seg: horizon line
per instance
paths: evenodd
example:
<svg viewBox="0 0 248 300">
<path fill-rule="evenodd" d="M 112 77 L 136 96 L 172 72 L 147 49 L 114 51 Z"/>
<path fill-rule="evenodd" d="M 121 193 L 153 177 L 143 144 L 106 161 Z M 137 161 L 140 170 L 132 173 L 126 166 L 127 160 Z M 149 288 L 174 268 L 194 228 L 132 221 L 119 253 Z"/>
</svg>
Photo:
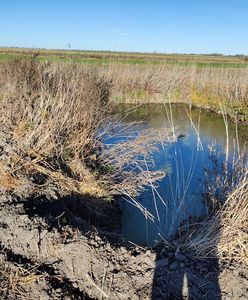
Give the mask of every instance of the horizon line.
<svg viewBox="0 0 248 300">
<path fill-rule="evenodd" d="M 217 56 L 248 56 L 248 54 L 241 53 L 231 54 L 225 54 L 218 52 L 207 53 L 179 52 L 168 52 L 150 51 L 138 51 L 110 50 L 112 49 L 104 50 L 89 49 L 65 48 L 56 48 L 36 47 L 30 47 L 10 46 L 0 46 L 0 49 L 18 49 L 43 50 L 51 50 L 62 51 L 66 51 L 71 52 L 69 51 L 88 52 L 101 52 L 122 53 L 127 53 L 140 54 L 169 55 L 196 55 Z"/>
</svg>

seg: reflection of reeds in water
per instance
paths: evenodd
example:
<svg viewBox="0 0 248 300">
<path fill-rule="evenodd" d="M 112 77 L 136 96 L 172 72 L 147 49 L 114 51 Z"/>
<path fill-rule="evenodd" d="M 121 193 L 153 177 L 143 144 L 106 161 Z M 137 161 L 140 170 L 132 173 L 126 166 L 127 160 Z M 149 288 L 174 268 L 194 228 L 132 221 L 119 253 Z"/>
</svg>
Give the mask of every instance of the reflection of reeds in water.
<svg viewBox="0 0 248 300">
<path fill-rule="evenodd" d="M 137 205 L 137 203 L 133 197 L 143 190 L 145 186 L 149 185 L 153 186 L 153 182 L 164 177 L 164 172 L 157 170 L 151 170 L 154 165 L 151 154 L 158 150 L 157 147 L 158 140 L 161 140 L 165 144 L 169 143 L 174 140 L 174 138 L 170 131 L 165 130 L 163 133 L 159 131 L 155 132 L 149 129 L 145 129 L 139 134 L 134 132 L 139 123 L 132 122 L 134 123 L 117 126 L 116 125 L 113 132 L 106 130 L 107 137 L 118 141 L 115 143 L 111 140 L 109 144 L 105 141 L 105 145 L 101 154 L 101 158 L 106 166 L 110 166 L 112 170 L 108 174 L 108 178 L 113 183 L 111 192 L 125 195 L 129 195 L 130 199 Z M 142 210 L 142 206 L 138 205 L 140 210 Z M 113 128 L 112 123 L 109 127 Z"/>
<path fill-rule="evenodd" d="M 226 135 L 225 159 L 223 159 L 223 154 L 219 152 L 212 146 L 208 145 L 211 168 L 207 169 L 200 184 L 205 186 L 205 197 L 208 210 L 208 214 L 200 219 L 196 220 L 192 218 L 185 219 L 177 234 L 182 246 L 195 250 L 199 256 L 218 256 L 222 258 L 233 259 L 248 263 L 247 259 L 248 215 L 248 162 L 245 148 L 241 153 L 240 149 L 237 128 L 236 131 L 236 140 L 232 142 L 236 145 L 231 151 L 229 147 L 230 139 L 229 141 L 228 123 L 224 107 L 223 110 L 223 120 L 225 125 Z M 168 178 L 170 188 L 171 199 L 169 199 L 173 204 L 173 216 L 169 231 L 169 236 L 172 233 L 178 219 L 185 215 L 184 211 L 186 195 L 193 176 L 196 165 L 196 157 L 192 157 L 191 164 L 187 174 L 183 167 L 183 157 L 180 149 L 174 148 L 173 153 L 175 163 L 176 179 L 176 183 L 171 181 L 171 177 Z M 132 198 L 131 201 L 136 201 L 136 206 L 142 211 L 146 218 L 152 222 L 158 231 L 162 239 L 166 240 L 161 229 L 163 225 L 160 217 L 161 213 L 158 208 L 158 201 L 164 206 L 163 210 L 168 214 L 167 200 L 162 198 L 157 187 L 153 184 L 150 184 L 151 192 L 151 200 L 154 204 L 155 210 L 155 214 L 153 215 L 147 211 L 146 207 L 140 208 L 138 201 Z M 196 135 L 196 145 L 197 151 L 201 151 L 206 150 L 201 140 L 199 127 L 200 119 L 199 114 L 198 125 L 194 123 L 188 111 L 192 129 Z M 166 115 L 174 133 L 174 125 L 172 112 L 169 105 L 169 109 L 166 108 Z"/>
<path fill-rule="evenodd" d="M 205 185 L 208 209 L 209 213 L 199 224 L 192 224 L 189 231 L 180 239 L 185 247 L 196 250 L 197 254 L 202 257 L 220 257 L 223 259 L 234 259 L 238 261 L 248 263 L 247 257 L 248 251 L 247 247 L 248 227 L 248 161 L 246 151 L 240 152 L 238 142 L 237 143 L 236 151 L 229 151 L 228 143 L 228 137 L 225 155 L 225 160 L 220 160 L 220 153 L 212 150 L 210 157 L 213 167 L 206 172 Z M 228 136 L 228 125 L 225 124 L 227 131 L 227 138 Z"/>
<path fill-rule="evenodd" d="M 169 211 L 172 215 L 171 222 L 167 235 L 170 238 L 175 232 L 175 228 L 178 227 L 180 220 L 182 220 L 189 217 L 189 212 L 187 212 L 187 198 L 191 182 L 195 172 L 197 157 L 197 152 L 195 156 L 192 152 L 190 166 L 187 171 L 184 167 L 184 158 L 180 148 L 175 146 L 173 149 L 172 159 L 174 163 L 175 167 L 175 174 L 176 180 L 169 175 L 169 186 L 171 198 L 167 200 L 173 204 L 173 212 Z M 199 121 L 197 126 L 195 125 L 191 117 L 189 112 L 186 110 L 188 116 L 191 123 L 191 127 L 195 133 L 197 137 L 197 143 L 196 147 L 198 152 L 203 150 L 202 142 L 201 141 L 199 131 Z M 169 123 L 174 125 L 172 109 L 170 105 L 169 110 L 165 107 L 167 119 L 170 119 Z M 168 218 L 168 210 L 166 212 L 166 217 Z M 172 182 L 173 178 L 177 183 Z M 189 157 L 186 158 L 189 159 Z"/>
<path fill-rule="evenodd" d="M 205 184 L 207 199 L 207 204 L 209 208 L 209 214 L 197 225 L 193 224 L 190 231 L 181 239 L 185 247 L 196 250 L 198 255 L 204 257 L 210 256 L 215 257 L 217 256 L 223 259 L 233 259 L 241 262 L 248 263 L 247 257 L 248 253 L 247 240 L 248 234 L 247 230 L 248 226 L 248 162 L 246 144 L 241 152 L 240 149 L 237 126 L 236 129 L 236 138 L 233 142 L 232 152 L 230 149 L 230 145 L 227 115 L 224 107 L 222 107 L 223 121 L 225 126 L 226 136 L 225 159 L 224 161 L 220 159 L 221 154 L 212 147 L 209 156 L 213 165 L 211 169 L 207 170 L 205 180 Z"/>
</svg>

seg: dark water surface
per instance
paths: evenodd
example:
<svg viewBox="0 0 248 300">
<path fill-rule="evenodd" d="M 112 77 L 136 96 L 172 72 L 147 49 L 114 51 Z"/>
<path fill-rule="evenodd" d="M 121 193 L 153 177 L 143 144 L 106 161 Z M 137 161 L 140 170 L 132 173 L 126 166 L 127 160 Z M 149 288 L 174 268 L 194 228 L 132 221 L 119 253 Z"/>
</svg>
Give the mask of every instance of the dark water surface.
<svg viewBox="0 0 248 300">
<path fill-rule="evenodd" d="M 184 105 L 172 105 L 172 107 L 156 104 L 139 107 L 128 107 L 122 108 L 122 113 L 131 112 L 124 121 L 143 121 L 135 130 L 141 131 L 146 127 L 162 131 L 171 126 L 172 120 L 175 127 L 177 127 L 177 136 L 180 136 L 177 141 L 164 147 L 159 143 L 159 151 L 153 154 L 156 170 L 163 170 L 168 174 L 163 180 L 158 183 L 156 190 L 149 187 L 136 198 L 147 210 L 153 214 L 154 218 L 153 222 L 145 218 L 143 213 L 133 205 L 127 201 L 121 199 L 120 204 L 123 210 L 122 221 L 122 231 L 124 239 L 140 245 L 151 245 L 162 237 L 166 239 L 172 237 L 181 224 L 185 223 L 193 217 L 200 217 L 207 214 L 208 210 L 204 196 L 205 191 L 204 187 L 204 183 L 207 179 L 206 170 L 213 168 L 213 163 L 209 158 L 213 149 L 218 152 L 218 158 L 219 162 L 225 161 L 226 133 L 223 118 L 212 113 Z M 233 141 L 236 140 L 238 131 L 239 147 L 243 148 L 246 143 L 248 136 L 247 127 L 237 126 L 233 123 L 229 121 L 229 145 L 230 159 L 237 148 Z M 199 137 L 196 131 L 199 131 Z"/>
</svg>

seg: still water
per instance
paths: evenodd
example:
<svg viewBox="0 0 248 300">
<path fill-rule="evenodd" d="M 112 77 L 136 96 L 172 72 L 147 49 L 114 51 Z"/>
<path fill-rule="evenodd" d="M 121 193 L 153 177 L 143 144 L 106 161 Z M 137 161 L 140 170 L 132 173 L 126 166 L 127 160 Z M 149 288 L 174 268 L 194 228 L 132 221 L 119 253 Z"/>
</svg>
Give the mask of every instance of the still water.
<svg viewBox="0 0 248 300">
<path fill-rule="evenodd" d="M 123 199 L 119 199 L 123 211 L 122 218 L 122 234 L 124 239 L 140 245 L 153 245 L 156 240 L 163 238 L 168 239 L 173 236 L 179 227 L 190 219 L 203 216 L 207 214 L 208 210 L 205 197 L 205 183 L 208 179 L 207 169 L 211 170 L 214 166 L 210 158 L 214 150 L 218 155 L 218 162 L 220 163 L 225 160 L 226 156 L 225 152 L 226 146 L 226 131 L 222 117 L 216 115 L 206 111 L 190 107 L 186 105 L 172 105 L 172 107 L 156 104 L 137 107 L 128 107 L 122 108 L 122 113 L 130 112 L 125 119 L 125 122 L 142 121 L 139 126 L 135 125 L 135 131 L 141 131 L 145 128 L 149 128 L 162 131 L 171 128 L 172 123 L 177 129 L 177 136 L 179 136 L 176 141 L 165 146 L 158 143 L 158 147 L 159 151 L 153 153 L 153 157 L 155 165 L 154 169 L 163 171 L 168 175 L 156 184 L 156 189 L 148 187 L 136 198 L 154 217 L 154 221 L 145 218 L 144 214 L 130 202 Z M 237 126 L 233 123 L 229 122 L 228 130 L 229 134 L 229 150 L 231 159 L 233 153 L 238 150 L 236 141 L 238 135 L 239 147 L 243 149 L 246 143 L 248 136 L 247 127 Z"/>
</svg>

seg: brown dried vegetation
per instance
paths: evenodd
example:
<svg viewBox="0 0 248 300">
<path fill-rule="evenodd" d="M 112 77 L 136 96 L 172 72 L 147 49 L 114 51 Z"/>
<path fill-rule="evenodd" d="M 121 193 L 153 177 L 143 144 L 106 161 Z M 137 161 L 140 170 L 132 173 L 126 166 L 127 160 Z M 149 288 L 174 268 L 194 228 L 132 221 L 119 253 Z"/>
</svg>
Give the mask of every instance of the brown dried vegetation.
<svg viewBox="0 0 248 300">
<path fill-rule="evenodd" d="M 11 134 L 12 143 L 15 150 L 9 159 L 8 163 L 11 167 L 12 175 L 22 172 L 33 173 L 38 172 L 46 175 L 63 187 L 64 190 L 78 190 L 86 188 L 90 184 L 96 185 L 92 189 L 96 190 L 98 187 L 88 169 L 86 165 L 86 160 L 92 153 L 97 146 L 96 134 L 98 129 L 106 119 L 109 112 L 108 101 L 110 82 L 104 79 L 92 71 L 77 65 L 69 65 L 41 64 L 32 59 L 27 61 L 15 61 L 2 64 L 0 70 L 0 90 L 2 98 L 0 105 L 0 121 L 4 130 Z"/>
</svg>

